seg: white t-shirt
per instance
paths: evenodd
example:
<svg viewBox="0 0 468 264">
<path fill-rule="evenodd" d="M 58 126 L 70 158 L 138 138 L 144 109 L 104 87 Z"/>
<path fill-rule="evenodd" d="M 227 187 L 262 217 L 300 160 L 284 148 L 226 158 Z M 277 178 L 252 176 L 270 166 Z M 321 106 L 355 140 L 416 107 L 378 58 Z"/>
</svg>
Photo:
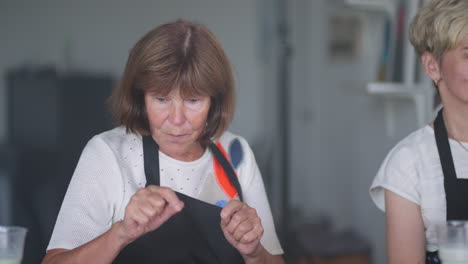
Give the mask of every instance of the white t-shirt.
<svg viewBox="0 0 468 264">
<path fill-rule="evenodd" d="M 126 206 L 134 193 L 140 188 L 145 187 L 146 181 L 143 162 L 143 152 L 141 136 L 132 133 L 127 134 L 122 126 L 93 137 L 88 143 L 83 151 L 70 183 L 60 210 L 49 245 L 47 249 L 61 248 L 72 249 L 92 240 L 106 231 L 115 223 L 123 219 Z M 244 201 L 250 206 L 255 208 L 262 222 L 264 232 L 261 242 L 268 252 L 275 255 L 283 253 L 275 229 L 272 216 L 262 178 L 251 149 L 244 138 L 225 131 L 219 141 L 230 159 L 235 159 L 233 163 L 242 189 Z M 160 170 L 160 184 L 179 192 L 209 203 L 220 205 L 230 200 L 228 193 L 223 187 L 214 167 L 214 159 L 208 148 L 203 155 L 197 160 L 189 162 L 179 161 L 159 152 Z"/>
<path fill-rule="evenodd" d="M 392 149 L 383 162 L 370 188 L 370 194 L 372 199 L 379 209 L 385 212 L 384 189 L 389 190 L 412 202 L 420 206 L 425 229 L 426 243 L 426 248 L 429 252 L 438 250 L 435 228 L 436 223 L 446 223 L 446 201 L 444 185 L 444 177 L 441 165 L 434 134 L 434 129 L 428 125 L 414 132 L 401 141 Z M 457 178 L 468 179 L 468 153 L 454 140 L 450 138 L 449 142 L 456 172 Z M 464 147 L 468 147 L 468 143 L 463 142 Z"/>
</svg>

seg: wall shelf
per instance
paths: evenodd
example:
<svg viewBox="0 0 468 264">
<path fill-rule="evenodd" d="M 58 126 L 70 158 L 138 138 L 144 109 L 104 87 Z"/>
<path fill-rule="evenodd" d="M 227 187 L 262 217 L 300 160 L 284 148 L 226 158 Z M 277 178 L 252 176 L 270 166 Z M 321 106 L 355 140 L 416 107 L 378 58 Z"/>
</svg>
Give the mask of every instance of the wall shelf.
<svg viewBox="0 0 468 264">
<path fill-rule="evenodd" d="M 387 41 L 391 42 L 389 47 L 391 56 L 395 55 L 395 49 L 398 48 L 396 41 L 403 41 L 400 47 L 402 50 L 403 58 L 398 61 L 398 67 L 393 66 L 395 58 L 391 57 L 390 64 L 393 69 L 401 67 L 402 73 L 401 82 L 372 82 L 367 84 L 366 90 L 367 94 L 375 97 L 384 99 L 384 107 L 387 130 L 387 134 L 390 136 L 394 135 L 396 130 L 396 103 L 401 100 L 409 100 L 413 103 L 416 115 L 416 122 L 419 127 L 424 126 L 432 117 L 432 105 L 433 91 L 430 80 L 422 74 L 422 70 L 416 70 L 420 65 L 416 63 L 419 59 L 416 55 L 408 39 L 408 30 L 411 19 L 416 15 L 420 2 L 419 0 L 407 0 L 403 1 L 395 0 L 344 0 L 344 3 L 350 6 L 371 11 L 376 11 L 385 12 L 391 20 L 393 25 L 391 35 Z M 400 26 L 404 26 L 404 32 L 395 30 Z M 399 19 L 403 17 L 403 22 Z"/>
<path fill-rule="evenodd" d="M 418 127 L 422 127 L 431 119 L 433 114 L 431 101 L 433 94 L 433 89 L 430 89 L 430 82 L 423 82 L 415 84 L 395 83 L 383 83 L 376 82 L 372 83 L 368 83 L 366 90 L 368 94 L 385 99 L 384 107 L 385 109 L 387 132 L 389 135 L 393 135 L 395 131 L 395 119 L 396 113 L 395 102 L 399 100 L 411 100 L 414 105 L 417 118 L 417 123 Z"/>
<path fill-rule="evenodd" d="M 411 99 L 419 95 L 425 91 L 423 85 L 410 84 L 383 82 L 374 82 L 372 83 L 368 83 L 366 90 L 368 94 L 373 95 L 389 98 L 404 98 Z"/>
<path fill-rule="evenodd" d="M 355 8 L 360 8 L 371 11 L 384 12 L 386 12 L 392 15 L 395 13 L 396 8 L 396 4 L 394 0 L 343 0 L 346 5 L 357 7 Z"/>
</svg>

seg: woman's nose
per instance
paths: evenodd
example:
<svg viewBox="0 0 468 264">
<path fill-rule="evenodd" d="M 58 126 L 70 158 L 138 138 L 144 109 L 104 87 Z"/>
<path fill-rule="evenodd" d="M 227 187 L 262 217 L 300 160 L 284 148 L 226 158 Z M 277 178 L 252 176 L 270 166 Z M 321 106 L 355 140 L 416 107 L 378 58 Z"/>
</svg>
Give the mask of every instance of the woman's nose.
<svg viewBox="0 0 468 264">
<path fill-rule="evenodd" d="M 174 102 L 171 107 L 171 110 L 169 116 L 169 120 L 172 124 L 176 125 L 180 125 L 184 123 L 185 121 L 185 112 L 183 103 L 175 102 Z"/>
</svg>

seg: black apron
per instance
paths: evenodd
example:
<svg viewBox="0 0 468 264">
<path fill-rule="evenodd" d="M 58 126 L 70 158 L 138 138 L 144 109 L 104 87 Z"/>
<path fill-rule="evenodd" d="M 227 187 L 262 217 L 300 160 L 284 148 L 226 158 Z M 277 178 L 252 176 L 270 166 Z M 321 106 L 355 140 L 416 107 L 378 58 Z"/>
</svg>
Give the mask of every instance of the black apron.
<svg viewBox="0 0 468 264">
<path fill-rule="evenodd" d="M 118 264 L 141 264 L 177 263 L 198 264 L 237 264 L 244 263 L 242 256 L 225 238 L 220 226 L 221 221 L 220 214 L 222 208 L 190 197 L 176 191 L 178 198 L 184 202 L 184 209 L 173 216 L 156 230 L 147 233 L 125 247 L 116 258 L 113 263 Z M 159 170 L 159 147 L 151 136 L 143 136 L 144 169 L 147 182 L 145 186 L 152 185 L 159 186 L 160 181 Z M 220 163 L 237 192 L 241 201 L 243 200 L 242 193 L 239 182 L 233 168 L 215 144 L 211 143 L 209 147 L 216 160 Z"/>
<path fill-rule="evenodd" d="M 468 190 L 468 179 L 457 179 L 446 128 L 443 117 L 443 108 L 438 113 L 438 114 L 434 124 L 435 137 L 444 177 L 444 185 L 446 200 L 447 215 L 446 217 L 447 221 L 456 220 L 468 220 L 468 202 L 466 202 Z M 426 252 L 426 264 L 440 264 L 441 262 L 438 256 L 438 251 L 434 252 Z"/>
</svg>

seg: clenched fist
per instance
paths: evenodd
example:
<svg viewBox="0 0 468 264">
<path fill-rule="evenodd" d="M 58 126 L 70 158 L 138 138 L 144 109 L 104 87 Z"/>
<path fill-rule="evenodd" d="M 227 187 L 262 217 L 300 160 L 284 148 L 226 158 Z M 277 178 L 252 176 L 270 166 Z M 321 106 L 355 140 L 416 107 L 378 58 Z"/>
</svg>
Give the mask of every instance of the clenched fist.
<svg viewBox="0 0 468 264">
<path fill-rule="evenodd" d="M 132 242 L 144 234 L 154 230 L 159 227 L 175 214 L 182 210 L 184 206 L 183 202 L 179 200 L 174 191 L 169 188 L 151 185 L 147 187 L 139 189 L 131 198 L 125 210 L 125 216 L 121 225 L 120 236 L 128 243 Z"/>
<path fill-rule="evenodd" d="M 260 240 L 264 231 L 261 220 L 257 214 L 255 209 L 242 202 L 235 200 L 231 200 L 223 209 L 221 212 L 221 227 L 228 242 L 239 251 L 241 255 L 249 256 L 256 254 L 261 245 Z"/>
</svg>

